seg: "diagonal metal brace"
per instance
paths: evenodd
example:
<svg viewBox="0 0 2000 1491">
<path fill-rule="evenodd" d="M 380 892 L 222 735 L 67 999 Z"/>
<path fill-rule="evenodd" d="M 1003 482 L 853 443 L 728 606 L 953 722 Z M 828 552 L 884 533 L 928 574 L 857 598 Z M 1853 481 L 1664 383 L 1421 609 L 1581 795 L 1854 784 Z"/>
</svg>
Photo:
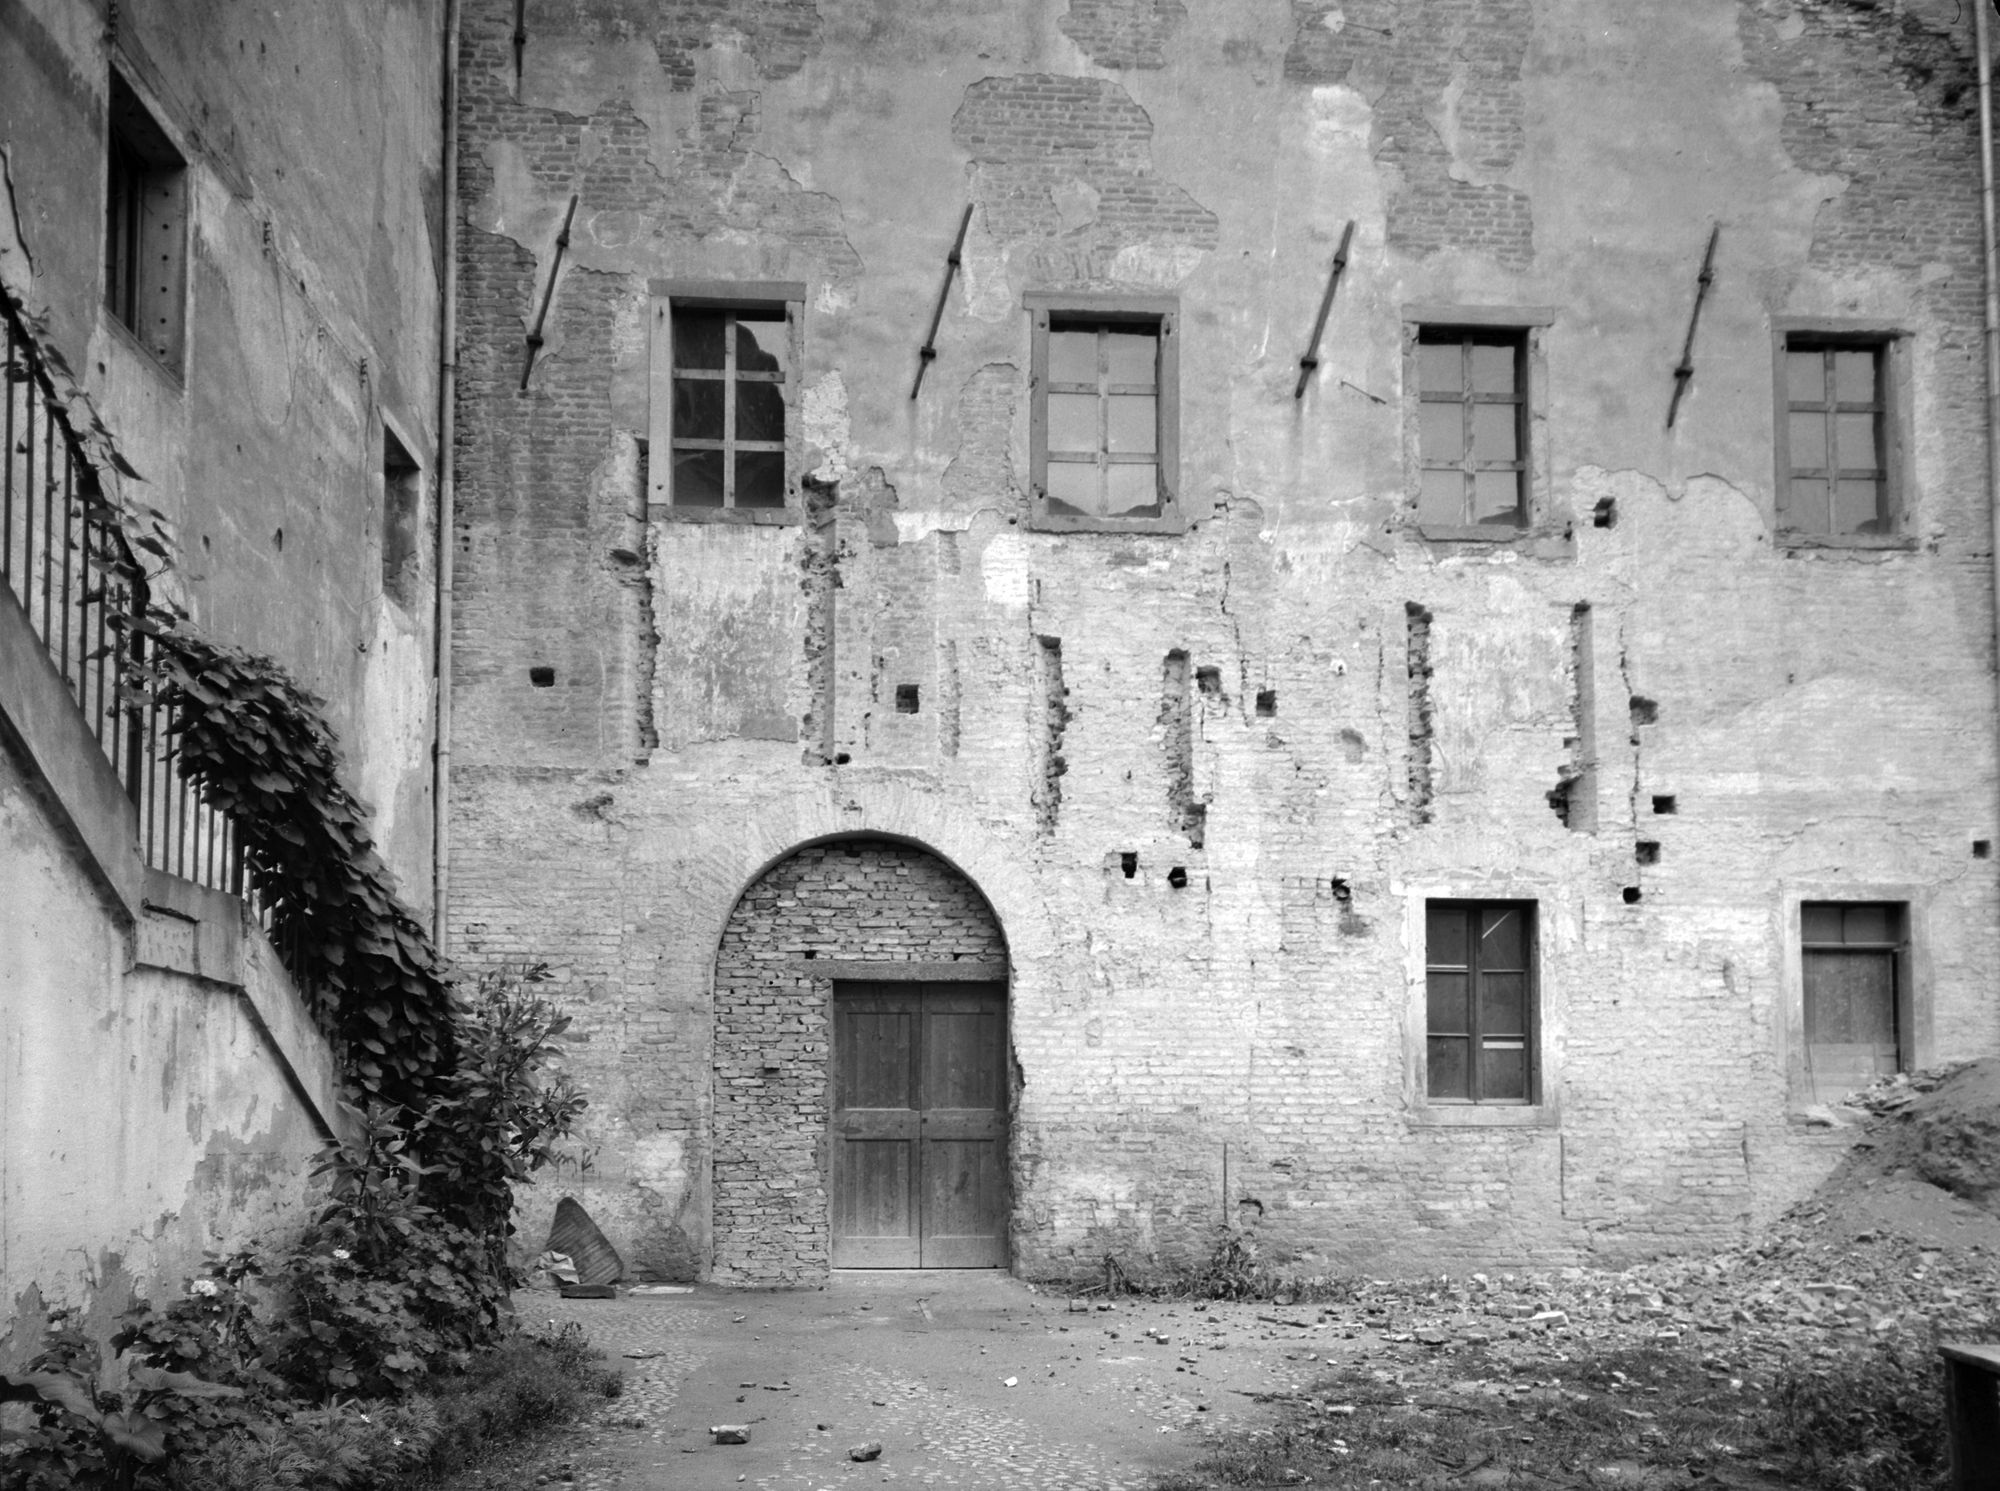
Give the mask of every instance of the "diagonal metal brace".
<svg viewBox="0 0 2000 1491">
<path fill-rule="evenodd" d="M 1316 317 L 1307 349 L 1300 359 L 1300 371 L 1294 393 L 1295 400 L 1302 398 L 1313 374 L 1319 365 L 1318 350 L 1334 298 L 1348 262 L 1355 222 L 1351 218 L 1346 224 L 1333 260 L 1329 278 Z"/>
<path fill-rule="evenodd" d="M 570 241 L 570 229 L 578 203 L 578 194 L 572 193 L 561 227 L 556 239 L 549 275 L 533 325 L 527 334 L 527 354 L 519 386 L 521 391 L 526 391 L 537 353 L 544 342 L 543 329 L 563 259 Z"/>
<path fill-rule="evenodd" d="M 1714 279 L 1714 262 L 1719 236 L 1719 222 L 1711 228 L 1697 283 L 1697 290 L 1680 359 L 1673 371 L 1675 384 L 1667 415 L 1667 428 L 1673 428 L 1678 410 L 1691 382 L 1694 372 L 1692 353 L 1701 312 Z"/>
<path fill-rule="evenodd" d="M 954 279 L 962 260 L 962 250 L 973 209 L 969 202 L 963 211 L 953 245 L 947 256 L 947 269 L 925 340 L 919 350 L 919 364 L 910 394 L 911 401 L 918 397 L 926 371 L 937 355 L 935 342 Z"/>
</svg>

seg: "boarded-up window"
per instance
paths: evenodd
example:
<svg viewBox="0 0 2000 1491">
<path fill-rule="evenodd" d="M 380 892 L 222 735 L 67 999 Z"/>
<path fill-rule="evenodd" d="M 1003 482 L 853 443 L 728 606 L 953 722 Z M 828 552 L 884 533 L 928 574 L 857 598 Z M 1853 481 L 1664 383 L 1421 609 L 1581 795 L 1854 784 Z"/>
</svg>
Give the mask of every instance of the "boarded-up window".
<svg viewBox="0 0 2000 1491">
<path fill-rule="evenodd" d="M 1906 908 L 1897 903 L 1806 902 L 1801 906 L 1801 943 L 1807 1067 L 1815 1100 L 1830 1101 L 1902 1068 L 1907 997 L 1904 986 Z"/>
<path fill-rule="evenodd" d="M 1534 1101 L 1538 1076 L 1535 1066 L 1536 1005 L 1534 904 L 1522 902 L 1429 901 L 1426 908 L 1427 1094 L 1432 1101 L 1527 1104 Z"/>
</svg>

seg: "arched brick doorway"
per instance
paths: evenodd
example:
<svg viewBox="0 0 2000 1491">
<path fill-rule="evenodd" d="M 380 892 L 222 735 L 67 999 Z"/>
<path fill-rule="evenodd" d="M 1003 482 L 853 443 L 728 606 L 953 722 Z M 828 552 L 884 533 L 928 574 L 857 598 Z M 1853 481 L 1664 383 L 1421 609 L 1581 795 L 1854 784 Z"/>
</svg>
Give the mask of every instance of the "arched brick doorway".
<svg viewBox="0 0 2000 1491">
<path fill-rule="evenodd" d="M 879 838 L 852 838 L 803 847 L 761 874 L 732 909 L 718 949 L 714 976 L 713 1275 L 718 1281 L 771 1285 L 817 1284 L 831 1267 L 1004 1267 L 1007 1218 L 1006 1118 L 1010 1107 L 1006 1031 L 1007 950 L 999 924 L 983 895 L 961 872 L 920 846 Z"/>
</svg>

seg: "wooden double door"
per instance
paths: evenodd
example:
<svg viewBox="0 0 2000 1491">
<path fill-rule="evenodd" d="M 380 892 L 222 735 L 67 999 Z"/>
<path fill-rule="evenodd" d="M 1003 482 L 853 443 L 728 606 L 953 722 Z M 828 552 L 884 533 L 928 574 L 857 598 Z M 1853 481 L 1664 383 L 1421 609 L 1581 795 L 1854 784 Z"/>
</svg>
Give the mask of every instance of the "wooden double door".
<svg viewBox="0 0 2000 1491">
<path fill-rule="evenodd" d="M 841 1268 L 981 1268 L 1006 1266 L 1008 1093 L 1005 986 L 997 983 L 836 982 L 834 986 L 834 1047 L 830 1169 L 832 1265 Z"/>
</svg>

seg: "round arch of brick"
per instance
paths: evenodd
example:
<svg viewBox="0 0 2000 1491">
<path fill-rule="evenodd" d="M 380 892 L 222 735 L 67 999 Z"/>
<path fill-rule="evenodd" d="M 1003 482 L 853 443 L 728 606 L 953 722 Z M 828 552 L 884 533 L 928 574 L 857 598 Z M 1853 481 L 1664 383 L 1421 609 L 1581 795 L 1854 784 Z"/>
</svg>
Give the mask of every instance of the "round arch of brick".
<svg viewBox="0 0 2000 1491">
<path fill-rule="evenodd" d="M 738 840 L 750 865 L 719 917 L 709 978 L 713 1073 L 708 1186 L 712 1277 L 719 1282 L 775 1287 L 823 1284 L 831 1248 L 825 1180 L 831 995 L 842 965 L 878 978 L 891 963 L 915 970 L 947 962 L 1000 979 L 1032 975 L 1017 955 L 1019 939 L 1039 952 L 1047 948 L 1047 927 L 1018 872 L 987 849 L 895 798 L 872 813 L 852 796 L 819 822 L 797 820 Z M 993 895 L 964 861 L 988 865 L 1000 892 Z M 932 836 L 961 838 L 958 855 L 939 851 Z"/>
</svg>

